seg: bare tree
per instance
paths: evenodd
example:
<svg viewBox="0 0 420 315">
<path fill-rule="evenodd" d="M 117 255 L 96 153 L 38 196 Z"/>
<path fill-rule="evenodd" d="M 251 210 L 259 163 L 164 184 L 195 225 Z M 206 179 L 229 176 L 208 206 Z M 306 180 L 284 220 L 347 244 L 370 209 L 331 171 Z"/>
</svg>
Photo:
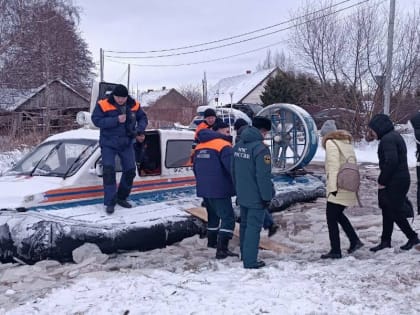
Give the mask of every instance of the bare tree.
<svg viewBox="0 0 420 315">
<path fill-rule="evenodd" d="M 203 99 L 201 89 L 199 85 L 195 85 L 189 84 L 191 85 L 180 86 L 178 89 L 179 92 L 190 101 L 195 106 L 203 105 Z"/>
<path fill-rule="evenodd" d="M 302 66 L 307 69 L 314 72 L 322 84 L 326 83 L 329 79 L 329 70 L 328 63 L 333 61 L 337 55 L 334 51 L 338 51 L 339 47 L 335 47 L 330 44 L 337 42 L 333 39 L 337 37 L 338 14 L 334 12 L 332 5 L 332 1 L 320 1 L 316 4 L 312 1 L 307 1 L 304 5 L 293 14 L 295 18 L 295 28 L 290 38 L 290 45 L 295 53 L 300 59 Z"/>
<path fill-rule="evenodd" d="M 395 94 L 401 94 L 409 92 L 413 93 L 418 86 L 415 85 L 417 75 L 418 78 L 420 71 L 420 8 L 416 10 L 408 13 L 403 17 L 398 17 L 398 29 L 401 31 L 397 33 L 394 56 L 393 82 Z"/>
<path fill-rule="evenodd" d="M 371 101 L 374 94 L 376 102 L 381 102 L 382 97 L 381 80 L 385 72 L 387 28 L 388 8 L 381 2 L 371 2 L 359 6 L 351 11 L 335 12 L 331 9 L 331 1 L 326 0 L 314 4 L 309 2 L 295 15 L 300 17 L 295 24 L 295 28 L 291 35 L 290 43 L 295 54 L 305 68 L 316 74 L 320 82 L 324 85 L 332 80 L 346 83 L 354 95 L 354 101 L 348 105 L 357 111 L 366 110 L 360 100 Z M 408 93 L 412 94 L 419 88 L 420 58 L 420 8 L 409 12 L 398 12 L 395 30 L 394 63 L 392 83 L 394 107 L 391 103 L 391 113 L 395 113 L 403 108 L 404 95 Z M 378 111 L 378 105 L 372 109 Z"/>
<path fill-rule="evenodd" d="M 17 7 L 19 7 L 20 1 L 16 1 L 0 0 L 0 57 L 4 53 L 7 48 L 13 46 L 13 38 L 12 34 L 14 29 L 19 23 L 17 20 Z"/>
<path fill-rule="evenodd" d="M 274 56 L 273 55 L 270 49 L 268 49 L 264 60 L 256 66 L 256 70 L 258 71 L 266 69 L 270 69 L 276 67 L 284 71 L 294 71 L 294 64 L 292 59 L 290 56 L 286 56 L 285 52 L 283 50 L 279 52 L 276 49 Z"/>
<path fill-rule="evenodd" d="M 12 9 L 14 17 L 9 37 L 13 39 L 13 44 L 5 42 L 0 75 L 1 82 L 6 82 L 9 86 L 29 88 L 36 87 L 53 79 L 62 79 L 79 89 L 86 89 L 90 82 L 94 65 L 86 44 L 79 34 L 76 27 L 78 21 L 78 8 L 74 7 L 70 0 L 19 0 L 13 3 L 18 4 Z"/>
</svg>

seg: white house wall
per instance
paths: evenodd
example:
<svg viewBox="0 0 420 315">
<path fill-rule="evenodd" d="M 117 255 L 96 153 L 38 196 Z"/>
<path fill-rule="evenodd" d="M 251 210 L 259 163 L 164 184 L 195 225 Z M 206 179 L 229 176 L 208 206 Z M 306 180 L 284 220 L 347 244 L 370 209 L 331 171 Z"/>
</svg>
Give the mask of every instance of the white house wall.
<svg viewBox="0 0 420 315">
<path fill-rule="evenodd" d="M 271 75 L 261 82 L 261 84 L 257 85 L 254 90 L 253 90 L 246 96 L 241 100 L 241 103 L 246 104 L 257 104 L 262 105 L 263 103 L 260 98 L 265 89 L 265 87 L 269 79 L 269 78 L 273 77 L 277 74 L 277 70 L 271 74 Z"/>
<path fill-rule="evenodd" d="M 236 103 L 249 103 L 262 104 L 260 97 L 268 78 L 275 75 L 278 71 L 274 71 L 277 69 L 266 69 L 253 73 L 225 78 L 221 80 L 209 90 L 208 97 L 208 105 L 213 106 L 217 106 L 230 104 L 231 102 Z"/>
</svg>

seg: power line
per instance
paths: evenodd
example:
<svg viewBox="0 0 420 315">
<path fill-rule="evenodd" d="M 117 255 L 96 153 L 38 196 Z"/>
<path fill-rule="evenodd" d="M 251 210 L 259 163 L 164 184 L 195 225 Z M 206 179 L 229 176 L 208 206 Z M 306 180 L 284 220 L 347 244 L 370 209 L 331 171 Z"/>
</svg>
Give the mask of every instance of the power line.
<svg viewBox="0 0 420 315">
<path fill-rule="evenodd" d="M 209 63 L 213 62 L 232 58 L 244 55 L 272 47 L 280 44 L 286 42 L 286 40 L 283 40 L 278 42 L 255 49 L 232 55 L 203 61 L 187 63 L 175 64 L 153 64 L 149 65 L 130 63 L 131 65 L 139 67 L 172 67 L 187 66 L 199 64 Z M 122 64 L 128 64 L 128 63 L 110 59 L 107 59 L 111 62 Z"/>
<path fill-rule="evenodd" d="M 121 51 L 105 50 L 105 52 L 123 54 L 138 54 L 153 53 L 162 52 L 175 51 L 189 48 L 193 48 L 221 42 L 233 39 L 242 37 L 263 31 L 269 29 L 285 24 L 287 24 L 294 21 L 326 10 L 325 8 L 297 17 L 275 24 L 262 28 L 252 31 L 217 40 L 201 43 L 173 48 L 163 49 L 158 50 L 140 51 Z M 338 6 L 344 3 L 352 1 L 353 0 L 345 0 L 332 5 L 328 9 Z M 369 1 L 371 0 L 366 0 Z"/>
<path fill-rule="evenodd" d="M 202 61 L 185 63 L 173 64 L 141 64 L 129 63 L 132 65 L 138 67 L 173 67 L 188 66 L 192 65 L 209 63 L 213 62 L 232 58 L 248 54 L 265 49 L 278 45 L 282 43 L 286 42 L 286 40 L 282 40 L 268 45 L 236 54 L 207 60 Z M 310 20 L 302 22 L 298 24 L 287 27 L 282 29 L 282 31 L 290 29 L 316 20 L 345 10 L 362 4 L 371 0 L 364 0 L 350 6 L 324 15 Z M 104 56 L 111 62 L 122 64 L 128 64 L 127 62 L 123 62 L 113 59 L 114 57 Z M 384 0 L 379 3 L 382 3 L 387 0 Z M 126 57 L 125 59 L 131 59 Z"/>
<path fill-rule="evenodd" d="M 154 56 L 123 56 L 105 55 L 105 57 L 119 59 L 151 59 L 177 56 L 193 54 L 222 48 L 250 41 L 271 35 L 275 34 L 306 23 L 307 22 L 303 22 L 295 25 L 290 26 L 274 31 L 260 35 L 241 40 L 234 42 L 212 47 L 195 50 L 191 51 L 160 55 Z M 334 14 L 347 10 L 360 5 L 367 2 L 372 0 L 364 0 L 359 2 L 332 12 L 327 13 L 323 15 L 310 20 L 311 21 L 328 16 Z M 313 15 L 314 13 L 310 14 Z"/>
</svg>

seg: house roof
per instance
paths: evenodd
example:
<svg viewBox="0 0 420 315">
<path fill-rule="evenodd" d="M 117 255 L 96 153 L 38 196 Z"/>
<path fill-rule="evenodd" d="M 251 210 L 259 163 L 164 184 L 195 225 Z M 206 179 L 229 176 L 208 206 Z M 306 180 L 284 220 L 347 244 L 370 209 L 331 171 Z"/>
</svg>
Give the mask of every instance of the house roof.
<svg viewBox="0 0 420 315">
<path fill-rule="evenodd" d="M 0 88 L 0 110 L 9 111 L 13 111 L 17 108 L 24 103 L 38 92 L 38 89 L 20 89 L 4 88 Z"/>
<path fill-rule="evenodd" d="M 39 87 L 31 89 L 20 89 L 4 88 L 0 88 L 0 110 L 10 111 L 14 111 L 30 99 L 36 95 L 44 89 L 47 85 L 47 84 L 44 84 Z M 78 92 L 65 82 L 61 80 L 52 80 L 48 85 L 53 84 L 53 82 L 57 82 L 61 84 L 71 91 L 87 101 L 89 101 L 87 98 Z"/>
<path fill-rule="evenodd" d="M 231 93 L 232 95 L 232 101 L 234 104 L 239 103 L 260 84 L 269 76 L 275 71 L 279 68 L 270 68 L 272 69 L 263 70 L 248 74 L 241 75 L 225 78 L 221 80 L 209 90 L 208 95 L 208 104 L 213 106 L 229 104 L 231 103 Z M 214 99 L 218 98 L 218 102 Z"/>
<path fill-rule="evenodd" d="M 142 107 L 148 107 L 152 105 L 159 99 L 170 92 L 170 91 L 174 89 L 163 89 L 165 90 L 152 91 L 144 92 L 139 95 L 139 99 L 138 100 L 140 103 Z"/>
</svg>

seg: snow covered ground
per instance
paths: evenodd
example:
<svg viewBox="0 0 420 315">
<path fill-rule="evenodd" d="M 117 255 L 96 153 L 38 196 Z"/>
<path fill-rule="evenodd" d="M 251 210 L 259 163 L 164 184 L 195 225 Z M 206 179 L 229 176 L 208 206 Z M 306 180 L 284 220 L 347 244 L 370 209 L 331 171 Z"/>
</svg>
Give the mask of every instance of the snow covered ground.
<svg viewBox="0 0 420 315">
<path fill-rule="evenodd" d="M 62 264 L 52 261 L 44 261 L 31 266 L 15 264 L 0 264 L 0 314 L 231 314 L 420 314 L 420 252 L 413 250 L 404 253 L 398 248 L 407 240 L 396 227 L 393 236 L 393 247 L 373 254 L 367 249 L 377 243 L 381 229 L 381 215 L 377 205 L 376 182 L 377 170 L 376 143 L 360 143 L 356 151 L 359 162 L 363 162 L 362 171 L 363 178 L 361 194 L 362 207 L 355 207 L 345 210 L 365 246 L 351 255 L 347 254 L 348 241 L 341 231 L 343 260 L 319 260 L 320 255 L 329 249 L 328 235 L 325 217 L 325 198 L 320 198 L 313 202 L 293 205 L 286 211 L 274 214 L 275 220 L 282 228 L 272 239 L 291 249 L 291 253 L 277 253 L 260 250 L 260 257 L 267 263 L 267 267 L 257 270 L 245 270 L 237 257 L 219 261 L 214 258 L 215 250 L 206 248 L 206 240 L 195 236 L 169 247 L 146 252 L 123 252 L 110 256 L 106 262 L 90 260 L 77 264 Z M 415 148 L 413 136 L 406 136 L 412 180 L 409 198 L 416 202 L 415 160 L 414 155 Z M 308 169 L 316 173 L 323 173 L 322 163 L 324 152 L 321 147 Z M 177 202 L 199 205 L 200 200 L 194 197 L 188 197 Z M 238 239 L 231 241 L 231 249 L 238 252 Z M 420 225 L 420 219 L 416 217 L 412 225 L 418 232 Z M 10 156 L 8 161 L 0 159 L 0 167 L 4 167 L 10 162 Z"/>
</svg>

